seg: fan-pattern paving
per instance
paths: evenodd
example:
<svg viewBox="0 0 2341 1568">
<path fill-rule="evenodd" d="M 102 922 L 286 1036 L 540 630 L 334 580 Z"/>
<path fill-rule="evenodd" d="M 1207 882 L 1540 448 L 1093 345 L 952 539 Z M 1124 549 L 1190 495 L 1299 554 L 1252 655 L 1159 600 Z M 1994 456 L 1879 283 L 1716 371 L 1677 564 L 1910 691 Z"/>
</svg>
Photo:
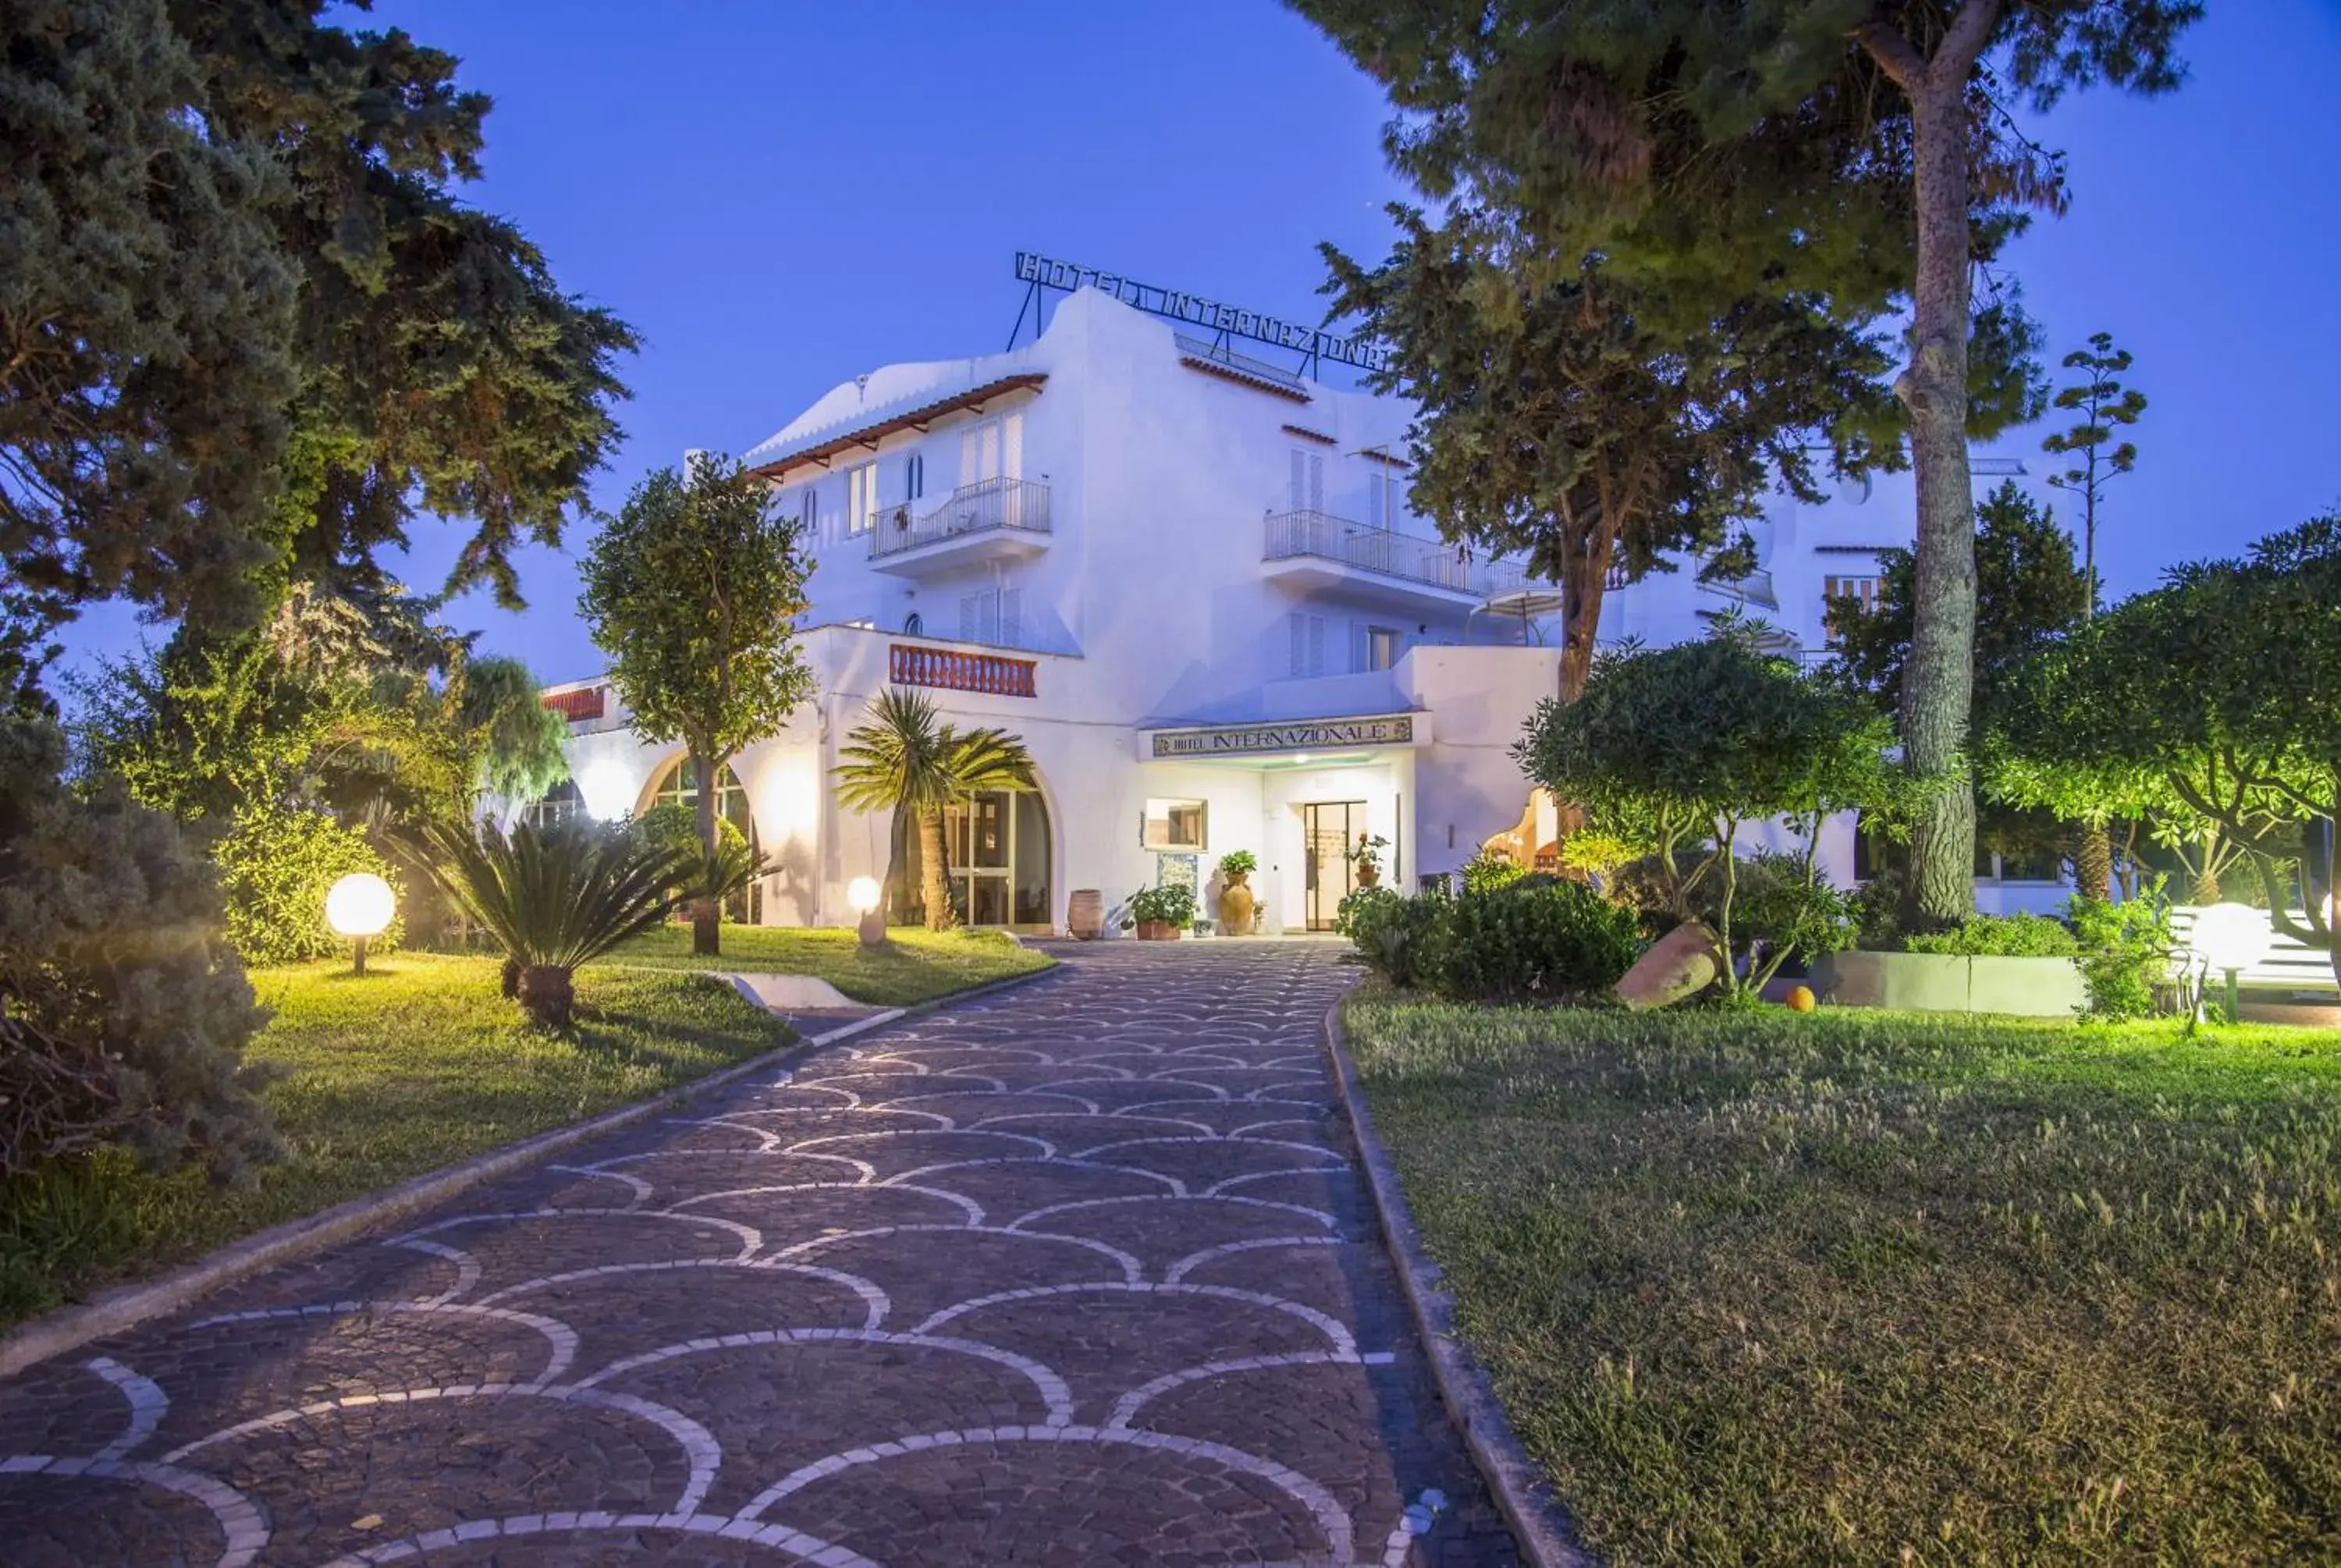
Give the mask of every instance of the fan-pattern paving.
<svg viewBox="0 0 2341 1568">
<path fill-rule="evenodd" d="M 1320 946 L 1227 942 L 1076 948 L 1043 980 L 851 1042 L 475 1193 L 399 1236 L 349 1245 L 0 1384 L 0 1539 L 13 1565 L 433 1563 L 529 1568 L 653 1561 L 683 1564 L 1159 1563 L 1510 1564 L 1515 1550 L 1442 1413 L 1380 1246 L 1321 1056 L 1318 1027 L 1343 977 Z"/>
</svg>

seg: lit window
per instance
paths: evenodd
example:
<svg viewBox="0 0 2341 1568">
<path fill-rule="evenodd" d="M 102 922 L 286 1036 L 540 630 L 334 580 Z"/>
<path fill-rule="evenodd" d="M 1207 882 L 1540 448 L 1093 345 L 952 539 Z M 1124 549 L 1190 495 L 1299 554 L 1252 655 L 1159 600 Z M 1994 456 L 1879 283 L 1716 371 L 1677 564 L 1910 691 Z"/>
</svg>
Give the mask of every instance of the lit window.
<svg viewBox="0 0 2341 1568">
<path fill-rule="evenodd" d="M 1202 799 L 1151 799 L 1146 801 L 1142 823 L 1141 841 L 1144 847 L 1152 849 L 1203 849 L 1208 806 Z"/>
<path fill-rule="evenodd" d="M 1831 630 L 1844 600 L 1852 600 L 1855 612 L 1865 615 L 1875 612 L 1878 607 L 1881 595 L 1882 579 L 1876 575 L 1828 575 L 1824 578 L 1825 601 L 1828 607 L 1825 617 Z"/>
<path fill-rule="evenodd" d="M 848 501 L 847 525 L 849 533 L 857 535 L 868 531 L 873 525 L 878 505 L 877 488 L 878 469 L 876 463 L 865 463 L 848 470 Z"/>
<path fill-rule="evenodd" d="M 1365 629 L 1363 643 L 1363 669 L 1368 671 L 1388 670 L 1395 667 L 1402 647 L 1402 634 L 1394 629 L 1370 626 Z"/>
</svg>

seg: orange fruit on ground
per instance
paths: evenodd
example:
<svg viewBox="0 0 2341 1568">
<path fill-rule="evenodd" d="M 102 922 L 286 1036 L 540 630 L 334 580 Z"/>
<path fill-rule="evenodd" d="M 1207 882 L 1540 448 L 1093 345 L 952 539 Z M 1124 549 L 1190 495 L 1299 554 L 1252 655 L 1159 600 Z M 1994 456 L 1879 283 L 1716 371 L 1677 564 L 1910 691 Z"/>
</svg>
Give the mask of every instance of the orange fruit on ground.
<svg viewBox="0 0 2341 1568">
<path fill-rule="evenodd" d="M 1807 986 L 1799 985 L 1790 988 L 1786 997 L 1786 1005 L 1790 1010 L 1802 1013 L 1813 1011 L 1817 1005 L 1817 998 L 1814 992 Z"/>
</svg>

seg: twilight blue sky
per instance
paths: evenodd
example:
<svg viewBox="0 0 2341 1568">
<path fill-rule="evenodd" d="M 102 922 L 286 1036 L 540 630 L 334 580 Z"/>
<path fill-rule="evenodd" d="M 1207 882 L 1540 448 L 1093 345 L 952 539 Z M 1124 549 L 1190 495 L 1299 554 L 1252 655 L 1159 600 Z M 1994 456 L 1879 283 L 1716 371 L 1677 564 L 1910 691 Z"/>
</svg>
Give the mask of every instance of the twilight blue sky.
<svg viewBox="0 0 2341 1568">
<path fill-rule="evenodd" d="M 653 7 L 609 0 L 379 0 L 374 15 L 463 57 L 464 83 L 494 95 L 484 178 L 471 198 L 515 219 L 548 253 L 565 286 L 614 309 L 643 332 L 621 457 L 596 486 L 596 504 L 613 508 L 640 474 L 694 446 L 744 451 L 835 382 L 885 362 L 997 352 L 1021 299 L 1011 253 L 1026 247 L 1290 316 L 1314 317 L 1320 239 L 1377 255 L 1387 235 L 1381 203 L 1403 193 L 1382 164 L 1380 94 L 1309 25 L 1271 0 L 1014 0 L 986 5 L 706 0 Z M 2220 552 L 2341 501 L 2332 382 L 2341 358 L 2341 119 L 2325 106 L 2341 71 L 2341 5 L 2332 0 L 2217 0 L 2187 43 L 2193 79 L 2168 99 L 2077 94 L 2045 124 L 2044 139 L 2071 154 L 2073 211 L 2038 224 L 2009 258 L 2056 354 L 2106 329 L 2139 357 L 2134 379 L 2150 395 L 2138 472 L 2116 485 L 2100 542 L 2110 594 L 2143 588 L 2170 561 Z M 599 659 L 574 615 L 575 570 L 564 552 L 532 549 L 523 561 L 524 615 L 470 595 L 453 617 L 553 680 L 592 673 Z M 77 630 L 71 666 L 139 636 L 126 614 L 97 613 Z M 406 575 L 435 586 L 454 553 L 456 529 L 420 529 Z M 1996 450 L 2036 456 L 2037 432 L 2011 435 Z"/>
</svg>

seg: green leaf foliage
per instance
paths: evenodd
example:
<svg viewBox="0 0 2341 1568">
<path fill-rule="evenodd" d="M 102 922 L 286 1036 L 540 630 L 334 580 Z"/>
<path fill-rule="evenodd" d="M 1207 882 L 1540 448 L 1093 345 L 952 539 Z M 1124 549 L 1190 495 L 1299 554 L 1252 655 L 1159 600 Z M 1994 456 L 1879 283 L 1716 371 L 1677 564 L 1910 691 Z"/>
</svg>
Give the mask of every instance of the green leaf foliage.
<svg viewBox="0 0 2341 1568">
<path fill-rule="evenodd" d="M 1802 838 L 1802 879 L 1816 883 L 1818 833 L 1822 819 L 1838 812 L 1888 805 L 1897 795 L 1885 752 L 1892 739 L 1886 719 L 1861 695 L 1757 647 L 1747 630 L 1728 628 L 1708 640 L 1660 650 L 1634 649 L 1599 659 L 1583 696 L 1573 703 L 1542 702 L 1514 753 L 1535 782 L 1587 809 L 1593 823 L 1654 845 L 1662 878 L 1680 916 L 1689 918 L 1703 897 L 1714 898 L 1721 944 L 1738 952 L 1733 906 L 1740 866 L 1734 849 L 1743 825 L 1768 819 L 1783 819 Z"/>
<path fill-rule="evenodd" d="M 863 721 L 847 734 L 832 775 L 841 804 L 858 812 L 905 812 L 917 822 L 921 837 L 921 898 L 930 928 L 940 929 L 951 920 L 943 821 L 946 808 L 987 789 L 1024 790 L 1037 787 L 1031 758 L 1019 737 L 989 726 L 963 731 L 941 721 L 933 703 L 921 692 L 890 687 L 872 700 Z"/>
<path fill-rule="evenodd" d="M 1133 896 L 1127 909 L 1130 918 L 1139 923 L 1161 922 L 1183 928 L 1193 921 L 1198 911 L 1194 889 L 1184 885 L 1173 884 L 1142 888 Z"/>
<path fill-rule="evenodd" d="M 2059 920 L 2045 916 L 2020 913 L 2008 916 L 1977 915 L 1951 930 L 1910 935 L 1904 948 L 1908 952 L 1973 957 L 2075 957 L 2081 949 L 2073 929 Z"/>
<path fill-rule="evenodd" d="M 1501 887 L 1450 897 L 1434 892 L 1409 898 L 1387 889 L 1367 889 L 1344 900 L 1344 926 L 1360 959 L 1399 987 L 1416 986 L 1453 999 L 1575 1001 L 1608 993 L 1642 948 L 1633 914 L 1582 884 L 1533 876 Z"/>
<path fill-rule="evenodd" d="M 368 872 L 384 877 L 404 899 L 395 870 L 361 832 L 344 825 L 329 812 L 311 808 L 260 805 L 238 812 L 230 833 L 212 852 L 224 898 L 226 938 L 249 965 L 275 965 L 345 953 L 349 941 L 332 931 L 324 917 L 325 898 L 334 884 L 346 875 Z M 397 923 L 368 942 L 370 951 L 387 951 L 397 944 L 401 928 Z"/>
<path fill-rule="evenodd" d="M 0 715 L 0 1180 L 83 1150 L 100 1139 L 120 1142 L 150 1170 L 195 1161 L 221 1180 L 242 1182 L 277 1149 L 267 1118 L 252 1096 L 244 1047 L 264 1019 L 234 952 L 218 940 L 221 904 L 209 866 L 184 842 L 170 817 L 134 805 L 118 784 L 102 782 L 83 795 L 63 783 L 64 737 L 46 720 Z"/>
</svg>

